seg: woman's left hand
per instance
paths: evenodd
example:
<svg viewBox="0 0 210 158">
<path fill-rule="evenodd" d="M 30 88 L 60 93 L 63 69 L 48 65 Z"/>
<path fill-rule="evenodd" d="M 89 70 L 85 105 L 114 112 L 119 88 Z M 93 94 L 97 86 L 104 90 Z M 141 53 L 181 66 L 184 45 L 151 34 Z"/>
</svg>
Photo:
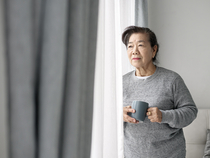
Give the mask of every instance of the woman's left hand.
<svg viewBox="0 0 210 158">
<path fill-rule="evenodd" d="M 162 120 L 162 112 L 156 107 L 150 107 L 152 108 L 148 108 L 147 113 L 148 119 L 152 122 L 156 122 L 160 123 Z"/>
</svg>

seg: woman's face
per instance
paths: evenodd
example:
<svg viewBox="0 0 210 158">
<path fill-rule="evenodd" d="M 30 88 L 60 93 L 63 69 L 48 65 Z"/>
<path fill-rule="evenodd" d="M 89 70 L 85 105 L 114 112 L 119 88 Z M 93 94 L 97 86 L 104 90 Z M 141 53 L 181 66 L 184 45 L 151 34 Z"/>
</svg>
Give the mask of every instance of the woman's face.
<svg viewBox="0 0 210 158">
<path fill-rule="evenodd" d="M 134 33 L 130 36 L 129 41 L 127 47 L 127 52 L 129 60 L 132 65 L 137 68 L 147 68 L 151 65 L 149 64 L 153 64 L 152 58 L 155 56 L 157 48 L 157 46 L 155 46 L 152 48 L 148 39 L 148 37 L 146 34 L 140 33 Z"/>
</svg>

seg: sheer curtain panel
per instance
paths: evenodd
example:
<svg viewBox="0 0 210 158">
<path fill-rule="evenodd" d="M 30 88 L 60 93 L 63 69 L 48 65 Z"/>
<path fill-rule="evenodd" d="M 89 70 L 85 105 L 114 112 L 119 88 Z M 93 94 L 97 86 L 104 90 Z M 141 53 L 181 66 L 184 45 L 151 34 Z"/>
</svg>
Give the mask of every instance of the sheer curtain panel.
<svg viewBox="0 0 210 158">
<path fill-rule="evenodd" d="M 93 132 L 92 143 L 91 158 L 118 158 L 123 158 L 123 130 L 122 107 L 122 48 L 124 48 L 121 41 L 121 35 L 124 28 L 129 25 L 134 23 L 135 16 L 134 15 L 134 7 L 135 1 L 125 0 L 124 1 L 118 0 L 100 0 L 99 11 L 98 31 L 97 50 L 95 77 L 94 100 Z"/>
<path fill-rule="evenodd" d="M 134 0 L 100 0 L 99 9 L 98 32 L 96 61 L 95 76 L 94 99 L 93 131 L 92 140 L 91 158 L 123 158 L 123 119 L 122 110 L 123 106 L 122 97 L 122 75 L 134 69 L 129 63 L 127 55 L 125 46 L 121 43 L 121 35 L 124 29 L 128 26 L 138 24 L 140 24 L 136 22 L 140 20 L 146 21 L 147 17 L 145 17 L 147 9 L 145 7 L 146 2 Z"/>
<path fill-rule="evenodd" d="M 120 25 L 120 0 L 112 1 L 114 0 L 101 0 L 99 10 L 98 34 L 97 53 L 95 75 L 94 102 L 93 132 L 92 143 L 92 149 L 91 158 L 113 158 L 122 157 L 123 152 L 122 151 L 122 134 L 122 85 L 121 54 L 121 40 L 120 36 L 121 32 Z"/>
</svg>

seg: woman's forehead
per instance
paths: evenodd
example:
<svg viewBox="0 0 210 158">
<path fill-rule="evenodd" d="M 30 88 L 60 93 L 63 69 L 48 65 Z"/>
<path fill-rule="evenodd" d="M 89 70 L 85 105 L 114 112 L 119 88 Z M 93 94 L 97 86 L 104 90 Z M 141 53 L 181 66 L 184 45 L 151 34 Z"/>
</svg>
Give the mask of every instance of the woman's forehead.
<svg viewBox="0 0 210 158">
<path fill-rule="evenodd" d="M 137 43 L 144 42 L 148 42 L 148 35 L 144 33 L 135 33 L 131 34 L 131 35 L 129 39 L 128 44 L 131 43 L 136 42 L 134 43 L 139 42 Z"/>
</svg>

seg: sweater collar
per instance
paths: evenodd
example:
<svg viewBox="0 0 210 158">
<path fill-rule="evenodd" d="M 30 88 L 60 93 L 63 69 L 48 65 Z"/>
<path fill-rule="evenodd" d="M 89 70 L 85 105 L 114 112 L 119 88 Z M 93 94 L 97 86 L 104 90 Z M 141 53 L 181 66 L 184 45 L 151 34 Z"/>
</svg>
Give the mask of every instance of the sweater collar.
<svg viewBox="0 0 210 158">
<path fill-rule="evenodd" d="M 160 67 L 156 66 L 156 70 L 155 70 L 154 74 L 152 74 L 149 78 L 145 79 L 148 81 L 151 80 L 156 77 L 159 70 L 159 68 Z M 139 81 L 139 80 L 135 75 L 136 70 L 133 70 L 132 75 L 131 73 L 131 78 L 135 81 Z"/>
</svg>

